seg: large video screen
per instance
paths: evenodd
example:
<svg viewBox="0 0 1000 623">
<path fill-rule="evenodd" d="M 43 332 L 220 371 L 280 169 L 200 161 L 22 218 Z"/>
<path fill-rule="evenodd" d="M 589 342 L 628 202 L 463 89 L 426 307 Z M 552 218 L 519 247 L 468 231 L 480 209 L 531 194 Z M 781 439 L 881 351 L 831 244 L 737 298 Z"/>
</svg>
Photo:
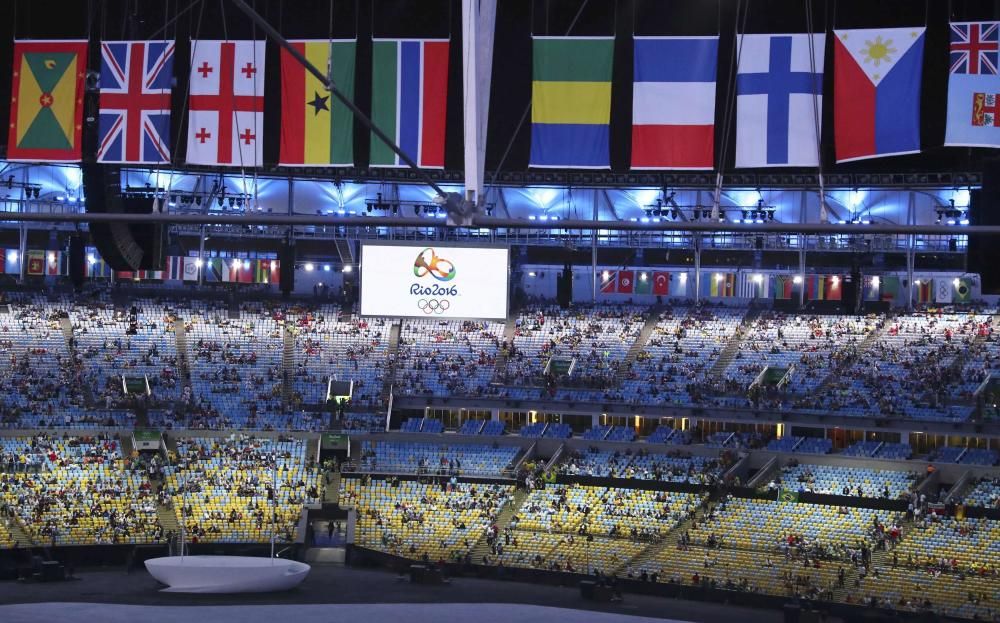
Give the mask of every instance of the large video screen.
<svg viewBox="0 0 1000 623">
<path fill-rule="evenodd" d="M 487 319 L 505 319 L 508 311 L 508 278 L 509 252 L 508 248 L 447 246 L 428 244 L 392 244 L 364 243 L 361 254 L 361 314 L 367 316 Z"/>
</svg>

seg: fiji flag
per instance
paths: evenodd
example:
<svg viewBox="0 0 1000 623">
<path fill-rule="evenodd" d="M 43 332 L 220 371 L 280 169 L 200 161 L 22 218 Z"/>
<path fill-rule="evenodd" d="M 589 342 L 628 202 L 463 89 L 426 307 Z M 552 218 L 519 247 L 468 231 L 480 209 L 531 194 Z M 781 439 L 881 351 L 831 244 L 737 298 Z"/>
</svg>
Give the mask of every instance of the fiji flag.
<svg viewBox="0 0 1000 623">
<path fill-rule="evenodd" d="M 817 166 L 820 125 L 822 117 L 822 88 L 824 53 L 824 35 L 791 34 L 781 35 L 759 34 L 744 34 L 740 36 L 737 76 L 737 134 L 736 167 Z"/>
<path fill-rule="evenodd" d="M 101 69 L 99 83 L 100 88 L 98 161 L 108 163 L 161 163 L 170 161 L 170 121 L 172 68 L 175 46 L 173 41 L 122 42 L 104 41 L 101 45 Z"/>
<path fill-rule="evenodd" d="M 837 162 L 920 152 L 920 91 L 925 27 L 846 30 L 834 30 L 834 112 L 836 156 Z"/>
<path fill-rule="evenodd" d="M 998 34 L 1000 22 L 966 22 L 950 24 L 950 67 L 945 146 L 1000 147 L 1000 77 L 998 73 L 1000 49 Z"/>
</svg>

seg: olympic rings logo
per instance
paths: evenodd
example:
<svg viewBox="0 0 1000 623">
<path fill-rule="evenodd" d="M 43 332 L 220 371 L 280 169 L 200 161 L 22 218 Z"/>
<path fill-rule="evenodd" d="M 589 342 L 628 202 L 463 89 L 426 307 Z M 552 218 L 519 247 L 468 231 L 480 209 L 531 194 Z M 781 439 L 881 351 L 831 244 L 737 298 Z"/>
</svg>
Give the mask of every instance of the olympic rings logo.
<svg viewBox="0 0 1000 623">
<path fill-rule="evenodd" d="M 450 301 L 442 299 L 419 299 L 417 303 L 417 307 L 426 314 L 441 314 L 450 308 Z"/>
<path fill-rule="evenodd" d="M 453 263 L 450 261 L 438 256 L 433 248 L 426 248 L 420 252 L 414 262 L 413 271 L 416 277 L 423 277 L 429 274 L 439 281 L 451 281 L 456 275 L 456 269 Z"/>
</svg>

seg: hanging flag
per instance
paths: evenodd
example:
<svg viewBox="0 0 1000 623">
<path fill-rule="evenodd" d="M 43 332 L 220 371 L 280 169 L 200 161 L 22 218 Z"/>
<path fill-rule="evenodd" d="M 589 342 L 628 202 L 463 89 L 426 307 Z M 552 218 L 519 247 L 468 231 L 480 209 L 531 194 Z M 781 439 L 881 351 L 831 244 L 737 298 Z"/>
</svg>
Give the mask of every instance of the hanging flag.
<svg viewBox="0 0 1000 623">
<path fill-rule="evenodd" d="M 99 81 L 100 94 L 98 124 L 98 161 L 108 163 L 162 163 L 170 161 L 170 136 L 171 89 L 175 45 L 173 41 L 101 41 L 101 69 Z"/>
<path fill-rule="evenodd" d="M 899 276 L 890 276 L 881 277 L 879 300 L 886 301 L 894 301 L 898 299 L 901 287 Z"/>
<path fill-rule="evenodd" d="M 841 278 L 838 276 L 827 276 L 811 275 L 806 278 L 806 298 L 810 300 L 842 300 Z"/>
<path fill-rule="evenodd" d="M 935 288 L 934 303 L 952 303 L 955 286 L 953 283 L 954 279 L 942 278 L 934 278 Z"/>
<path fill-rule="evenodd" d="M 665 296 L 669 294 L 670 288 L 671 275 L 667 272 L 655 271 L 652 276 L 652 282 L 653 286 L 652 293 L 655 295 Z"/>
<path fill-rule="evenodd" d="M 182 256 L 171 256 L 167 258 L 166 267 L 166 279 L 171 280 L 181 280 L 183 276 L 183 267 L 185 258 Z"/>
<path fill-rule="evenodd" d="M 239 41 L 191 40 L 191 54 L 190 89 L 186 161 L 190 164 L 257 167 L 262 164 L 265 41 Z"/>
<path fill-rule="evenodd" d="M 11 110 L 7 148 L 7 160 L 24 161 L 79 162 L 81 157 L 83 96 L 87 54 L 87 40 L 34 41 L 20 40 L 14 42 L 12 81 Z"/>
<path fill-rule="evenodd" d="M 62 274 L 61 267 L 61 261 L 62 253 L 58 251 L 48 251 L 46 259 L 46 274 L 50 276 L 57 276 Z"/>
<path fill-rule="evenodd" d="M 789 275 L 777 275 L 774 279 L 775 284 L 774 291 L 774 298 L 779 299 L 787 300 L 792 298 L 794 285 L 794 277 Z"/>
<path fill-rule="evenodd" d="M 1000 48 L 1000 22 L 954 22 L 950 24 L 950 62 L 945 146 L 1000 147 L 1000 110 L 998 102 L 1000 91 L 1000 79 L 998 75 Z"/>
<path fill-rule="evenodd" d="M 182 277 L 183 281 L 198 281 L 199 269 L 198 263 L 200 259 L 191 257 L 184 257 L 183 260 Z"/>
<path fill-rule="evenodd" d="M 634 271 L 630 270 L 620 270 L 618 273 L 618 277 L 617 292 L 621 294 L 629 294 L 633 293 L 634 285 Z"/>
<path fill-rule="evenodd" d="M 927 303 L 932 302 L 933 286 L 931 279 L 925 279 L 923 280 L 915 280 L 916 292 L 916 301 L 919 303 Z"/>
<path fill-rule="evenodd" d="M 737 134 L 736 167 L 818 166 L 819 127 L 822 117 L 822 89 L 824 50 L 824 35 L 793 34 L 789 35 L 743 34 L 740 38 L 737 77 Z"/>
<path fill-rule="evenodd" d="M 45 275 L 45 259 L 43 251 L 27 251 L 27 260 L 26 271 L 27 275 L 37 276 L 38 275 Z"/>
<path fill-rule="evenodd" d="M 713 169 L 714 126 L 718 37 L 634 37 L 634 62 L 632 146 L 632 169 Z"/>
<path fill-rule="evenodd" d="M 920 95 L 925 27 L 908 27 L 902 28 L 834 30 L 834 122 L 836 158 L 839 162 L 920 152 Z"/>
<path fill-rule="evenodd" d="M 739 296 L 742 298 L 762 298 L 768 296 L 767 286 L 769 281 L 762 274 L 740 274 Z"/>
<path fill-rule="evenodd" d="M 530 166 L 542 168 L 571 168 L 610 169 L 609 130 L 614 39 L 610 37 L 600 38 L 566 37 L 533 37 L 532 125 Z"/>
<path fill-rule="evenodd" d="M 972 296 L 972 280 L 968 278 L 958 278 L 958 284 L 955 286 L 955 290 L 953 300 L 954 303 L 970 303 Z"/>
<path fill-rule="evenodd" d="M 652 293 L 652 287 L 653 283 L 649 273 L 642 272 L 635 283 L 635 294 L 640 295 L 648 295 Z"/>
<path fill-rule="evenodd" d="M 373 43 L 372 78 L 372 123 L 395 141 L 400 148 L 422 168 L 444 168 L 449 40 L 413 39 L 374 39 Z M 399 167 L 407 165 L 380 139 L 372 133 L 370 140 L 370 167 Z"/>
<path fill-rule="evenodd" d="M 601 292 L 607 294 L 617 292 L 617 277 L 618 271 L 606 271 L 601 274 Z"/>
<path fill-rule="evenodd" d="M 281 49 L 281 120 L 279 164 L 285 166 L 353 166 L 353 139 L 354 117 L 352 112 L 332 94 L 286 50 Z M 356 40 L 297 40 L 289 42 L 292 47 L 318 68 L 328 68 L 334 84 L 349 99 L 354 99 Z"/>
<path fill-rule="evenodd" d="M 271 260 L 261 259 L 256 262 L 254 282 L 264 284 L 279 284 L 279 279 L 278 260 Z"/>
<path fill-rule="evenodd" d="M 711 297 L 735 297 L 736 275 L 732 273 L 715 273 L 707 276 L 702 281 L 702 294 Z"/>
<path fill-rule="evenodd" d="M 7 251 L 3 249 L 0 249 L 0 274 L 6 274 L 6 261 Z"/>
</svg>

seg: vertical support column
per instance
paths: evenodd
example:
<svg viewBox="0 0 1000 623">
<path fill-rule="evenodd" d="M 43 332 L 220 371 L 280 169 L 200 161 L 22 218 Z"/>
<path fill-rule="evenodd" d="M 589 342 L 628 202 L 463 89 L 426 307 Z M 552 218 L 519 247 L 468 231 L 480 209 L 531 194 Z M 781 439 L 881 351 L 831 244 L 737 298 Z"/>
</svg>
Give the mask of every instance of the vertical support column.
<svg viewBox="0 0 1000 623">
<path fill-rule="evenodd" d="M 486 142 L 496 16 L 496 0 L 462 0 L 462 11 L 464 136 L 464 154 L 466 199 L 476 205 L 484 202 L 484 174 Z"/>
<path fill-rule="evenodd" d="M 799 256 L 798 276 L 799 278 L 799 306 L 800 308 L 804 307 L 805 301 L 805 281 L 804 279 L 806 267 L 806 254 L 805 241 L 803 236 Z"/>
<path fill-rule="evenodd" d="M 696 303 L 700 301 L 701 279 L 701 238 L 699 233 L 694 233 L 694 240 L 694 299 Z"/>
<path fill-rule="evenodd" d="M 199 286 L 204 284 L 204 276 L 206 267 L 205 256 L 206 225 L 202 225 L 200 229 L 199 238 L 199 247 L 198 262 L 201 264 L 198 267 L 198 284 Z"/>
<path fill-rule="evenodd" d="M 912 312 L 913 308 L 914 282 L 915 253 L 915 237 L 912 233 L 907 236 L 906 262 L 907 268 L 907 286 L 906 290 L 907 298 L 907 310 Z M 911 225 L 915 223 L 915 194 L 913 190 L 908 193 L 907 224 Z"/>
<path fill-rule="evenodd" d="M 597 264 L 597 228 L 591 230 L 591 252 L 592 284 L 592 302 L 596 304 L 598 287 Z M 598 193 L 592 193 L 593 199 L 593 207 L 592 222 L 596 223 L 598 220 Z"/>
<path fill-rule="evenodd" d="M 23 222 L 20 226 L 19 237 L 19 245 L 18 254 L 19 266 L 19 283 L 24 283 L 26 275 L 27 259 L 27 250 L 28 232 L 27 227 Z M 22 202 L 22 208 L 25 206 Z"/>
</svg>

